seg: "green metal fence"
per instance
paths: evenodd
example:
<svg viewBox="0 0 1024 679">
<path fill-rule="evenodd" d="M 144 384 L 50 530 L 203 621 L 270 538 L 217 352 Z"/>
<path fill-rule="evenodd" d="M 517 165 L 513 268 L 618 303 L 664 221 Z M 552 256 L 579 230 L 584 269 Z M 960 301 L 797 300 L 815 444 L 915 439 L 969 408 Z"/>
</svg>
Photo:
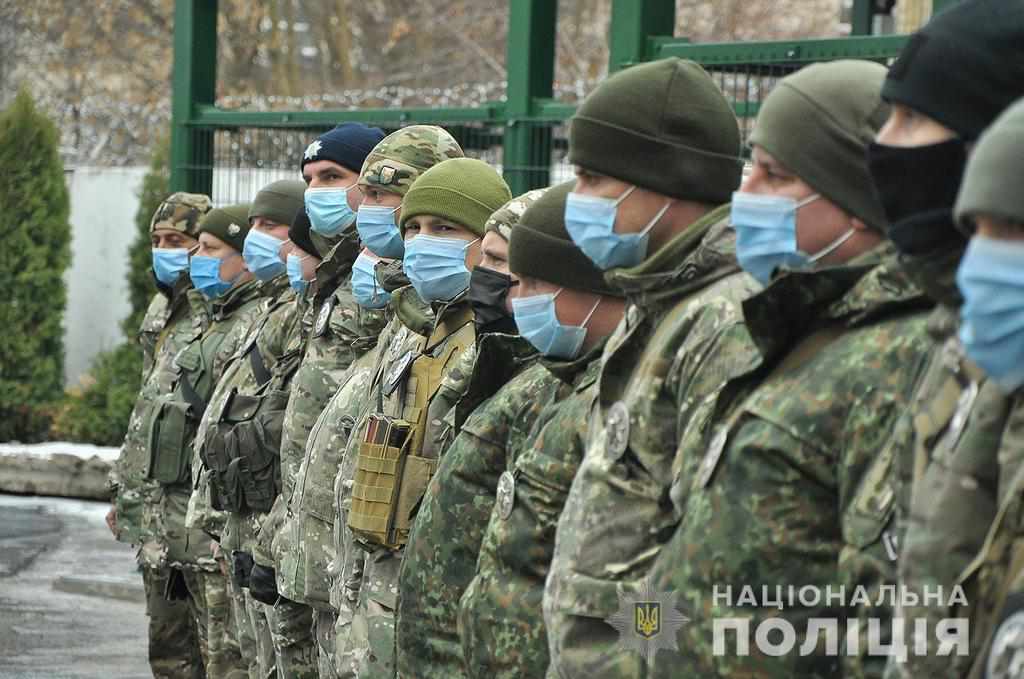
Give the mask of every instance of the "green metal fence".
<svg viewBox="0 0 1024 679">
<path fill-rule="evenodd" d="M 470 156 L 486 160 L 502 171 L 514 194 L 572 178 L 572 169 L 567 163 L 567 122 L 575 108 L 552 99 L 556 13 L 555 0 L 511 0 L 508 37 L 508 75 L 505 101 L 469 108 L 441 108 L 371 109 L 336 111 L 234 112 L 214 107 L 217 0 L 177 0 L 175 20 L 175 75 L 171 164 L 173 189 L 209 192 L 218 204 L 249 200 L 258 188 L 272 179 L 296 176 L 301 153 L 313 137 L 343 121 L 360 121 L 390 130 L 415 123 L 438 124 L 450 130 Z M 810 63 L 845 58 L 871 59 L 885 62 L 895 57 L 905 42 L 905 36 L 860 36 L 836 39 L 709 44 L 696 44 L 671 36 L 675 21 L 675 0 L 612 0 L 609 70 L 613 71 L 644 61 L 673 56 L 691 59 L 702 64 L 732 101 L 746 139 L 760 105 L 778 79 Z M 864 8 L 874 5 L 873 0 L 855 0 L 855 30 L 871 25 Z"/>
</svg>

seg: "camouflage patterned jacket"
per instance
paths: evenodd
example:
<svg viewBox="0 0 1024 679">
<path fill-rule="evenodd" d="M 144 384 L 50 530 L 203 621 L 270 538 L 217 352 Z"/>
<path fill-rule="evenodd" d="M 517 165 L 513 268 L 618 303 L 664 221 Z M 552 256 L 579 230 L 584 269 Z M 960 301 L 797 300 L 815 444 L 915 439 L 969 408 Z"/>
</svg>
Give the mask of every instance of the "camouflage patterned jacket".
<svg viewBox="0 0 1024 679">
<path fill-rule="evenodd" d="M 691 226 L 638 268 L 611 272 L 607 279 L 625 291 L 630 302 L 623 320 L 605 345 L 599 382 L 592 389 L 600 395 L 590 416 L 587 449 L 561 517 L 545 598 L 545 621 L 556 661 L 567 663 L 579 654 L 622 653 L 614 630 L 603 621 L 618 609 L 617 583 L 639 577 L 646 569 L 674 521 L 669 494 L 676 450 L 693 407 L 702 406 L 719 386 L 718 382 L 699 398 L 687 400 L 685 389 L 693 369 L 703 364 L 678 348 L 692 336 L 698 349 L 743 324 L 739 302 L 756 287 L 752 278 L 738 271 L 734 255 L 734 233 L 727 226 L 728 206 L 724 206 Z M 744 369 L 750 359 L 739 351 L 722 365 L 727 371 Z M 566 675 L 584 676 L 574 665 Z"/>
<path fill-rule="evenodd" d="M 479 556 L 472 579 L 458 604 L 458 632 L 467 676 L 484 678 L 542 677 L 548 665 L 547 637 L 541 609 L 544 585 L 553 549 L 556 525 L 585 447 L 588 419 L 594 396 L 592 389 L 600 368 L 601 345 L 574 362 L 544 361 L 543 367 L 559 385 L 547 402 L 534 407 L 536 422 L 530 437 L 521 437 L 508 449 L 506 471 L 500 497 L 482 532 Z"/>
<path fill-rule="evenodd" d="M 425 678 L 463 676 L 463 663 L 455 625 L 459 599 L 474 572 L 482 534 L 492 510 L 499 477 L 507 465 L 507 455 L 523 446 L 542 407 L 558 397 L 560 383 L 549 370 L 535 362 L 537 351 L 523 338 L 502 334 L 486 334 L 478 338 L 478 351 L 467 392 L 451 415 L 459 430 L 428 487 L 407 544 L 399 579 L 397 621 L 398 675 Z"/>
<path fill-rule="evenodd" d="M 998 497 L 997 511 L 977 554 L 954 582 L 965 590 L 968 606 L 951 609 L 947 617 L 968 617 L 971 648 L 971 671 L 962 675 L 973 679 L 1016 676 L 1024 658 L 1024 640 L 1020 634 L 1024 614 L 1024 482 L 1024 401 L 1020 389 L 1011 395 L 1001 394 L 999 404 L 986 412 L 984 400 L 987 383 L 979 395 L 972 416 L 979 420 L 1002 421 L 1002 430 L 996 455 L 998 480 L 988 488 Z M 953 507 L 943 514 L 950 519 L 960 514 L 959 507 Z M 963 658 L 957 656 L 956 673 L 947 676 L 960 676 Z M 966 439 L 972 435 L 970 422 L 961 439 Z M 950 494 L 954 502 L 959 494 Z M 936 501 L 945 504 L 945 496 Z M 992 429 L 980 425 L 982 431 Z M 909 676 L 924 676 L 912 672 Z"/>
<path fill-rule="evenodd" d="M 402 325 L 388 349 L 381 348 L 367 405 L 357 422 L 345 454 L 346 460 L 358 453 L 370 415 L 381 414 L 423 424 L 418 437 L 421 442 L 415 455 L 439 461 L 455 434 L 447 415 L 466 391 L 476 351 L 473 336 L 473 312 L 463 298 L 435 308 L 436 321 L 429 337 L 425 339 L 409 326 L 416 326 L 419 318 L 403 311 L 408 288 L 393 293 L 392 306 Z M 357 665 L 359 677 L 395 676 L 394 618 L 397 600 L 398 575 L 405 550 L 364 545 L 365 553 L 352 549 L 345 556 L 346 562 L 363 560 L 363 570 L 351 626 L 345 639 L 338 639 L 339 662 Z M 431 362 L 440 367 L 440 381 L 431 390 L 424 376 Z M 351 591 L 349 574 L 358 569 L 345 565 L 345 586 Z M 352 512 L 346 521 L 351 525 Z"/>
<path fill-rule="evenodd" d="M 258 563 L 277 568 L 272 545 L 287 518 L 287 506 L 292 496 L 299 467 L 303 461 L 307 440 L 314 423 L 328 401 L 341 385 L 340 379 L 354 361 L 374 347 L 385 323 L 382 311 L 364 309 L 356 303 L 351 290 L 351 267 L 358 253 L 358 236 L 353 228 L 331 251 L 317 269 L 316 277 L 307 292 L 307 309 L 302 320 L 301 331 L 304 348 L 301 361 L 290 383 L 290 395 L 284 415 L 280 454 L 282 490 L 262 527 L 254 555 Z M 325 482 L 329 491 L 333 484 L 333 476 Z"/>
<path fill-rule="evenodd" d="M 304 308 L 285 276 L 279 276 L 263 284 L 267 302 L 260 317 L 256 319 L 217 385 L 205 414 L 196 441 L 196 451 L 215 484 L 215 508 L 225 510 L 225 525 L 219 541 L 223 549 L 251 552 L 260 524 L 280 490 L 280 441 L 281 427 L 289 395 L 289 383 L 301 357 L 302 345 L 299 329 Z M 235 455 L 245 455 L 249 474 L 234 476 L 229 459 Z M 243 509 L 232 509 L 226 502 L 232 502 Z"/>
<path fill-rule="evenodd" d="M 883 634 L 874 641 L 885 644 L 892 622 L 889 608 L 874 608 L 883 587 L 895 584 L 894 564 L 882 536 L 893 529 L 895 489 L 894 458 L 908 450 L 907 441 L 896 436 L 898 419 L 909 405 L 932 347 L 926 331 L 928 302 L 897 265 L 890 248 L 883 246 L 850 264 L 816 272 L 785 275 L 743 305 L 747 334 L 757 359 L 725 386 L 725 396 L 711 426 L 685 431 L 670 495 L 679 522 L 667 543 L 657 553 L 647 578 L 654 592 L 670 592 L 679 598 L 678 609 L 690 619 L 674 634 L 678 651 L 656 655 L 650 676 L 671 676 L 681 668 L 700 676 L 817 677 L 879 677 L 886 660 L 868 649 L 866 618 L 873 618 Z M 770 656 L 755 643 L 753 633 L 768 618 L 794 627 L 796 640 L 809 647 Z M 724 652 L 714 653 L 714 621 L 739 618 L 748 629 L 749 655 L 740 655 L 731 632 L 724 641 Z M 837 619 L 838 633 L 830 643 L 811 628 L 808 618 Z M 610 677 L 635 672 L 641 661 L 606 658 Z M 856 650 L 848 642 L 846 620 L 860 622 Z M 796 590 L 808 587 L 820 596 L 786 599 L 790 585 Z M 827 597 L 829 590 L 845 592 L 841 602 Z M 627 587 L 636 595 L 641 582 Z"/>
<path fill-rule="evenodd" d="M 188 292 L 189 302 L 196 314 L 210 306 L 210 323 L 201 335 L 180 350 L 175 358 L 175 382 L 172 396 L 174 401 L 183 402 L 183 380 L 188 379 L 197 396 L 208 404 L 214 386 L 220 378 L 264 304 L 261 287 L 257 281 L 250 281 L 230 290 L 222 297 L 209 302 L 195 289 Z M 180 431 L 180 452 L 186 467 L 184 483 L 162 484 L 152 506 L 147 506 L 146 522 L 151 528 L 153 539 L 143 546 L 142 557 L 151 566 L 167 565 L 211 570 L 216 567 L 209 556 L 208 539 L 201 531 L 188 529 L 185 520 L 193 485 L 189 482 L 194 470 L 188 461 L 193 460 L 194 435 L 191 426 Z M 199 426 L 203 413 L 190 411 L 189 420 Z"/>
<path fill-rule="evenodd" d="M 170 394 L 173 389 L 176 372 L 173 361 L 179 350 L 202 334 L 208 322 L 208 310 L 205 304 L 191 305 L 186 293 L 192 285 L 184 275 L 168 296 L 161 292 L 154 296 L 140 327 L 139 341 L 144 353 L 144 366 L 140 391 L 135 402 L 119 458 L 112 468 L 109 480 L 117 517 L 117 540 L 128 543 L 139 543 L 143 538 L 141 529 L 143 505 L 155 490 L 155 484 L 146 480 L 146 469 L 148 465 L 148 437 L 155 400 L 160 396 Z"/>
</svg>

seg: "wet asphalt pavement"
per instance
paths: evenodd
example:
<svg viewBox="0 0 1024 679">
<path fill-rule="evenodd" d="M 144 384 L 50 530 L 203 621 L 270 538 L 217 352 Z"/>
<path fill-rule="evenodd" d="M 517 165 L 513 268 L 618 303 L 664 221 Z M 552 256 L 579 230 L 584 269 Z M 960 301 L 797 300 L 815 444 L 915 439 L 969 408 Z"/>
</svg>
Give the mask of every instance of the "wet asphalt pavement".
<svg viewBox="0 0 1024 679">
<path fill-rule="evenodd" d="M 141 577 L 136 573 L 132 548 L 114 541 L 102 520 L 108 506 L 104 503 L 48 498 L 30 498 L 0 495 L 0 679 L 142 679 L 151 676 L 146 659 L 146 620 L 141 591 Z"/>
</svg>

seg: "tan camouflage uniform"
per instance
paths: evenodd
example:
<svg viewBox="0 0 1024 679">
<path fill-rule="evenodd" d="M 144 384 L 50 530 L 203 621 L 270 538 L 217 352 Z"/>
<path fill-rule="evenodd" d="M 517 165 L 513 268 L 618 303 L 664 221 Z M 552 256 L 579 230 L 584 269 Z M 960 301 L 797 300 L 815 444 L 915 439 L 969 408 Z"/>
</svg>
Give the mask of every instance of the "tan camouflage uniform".
<svg viewBox="0 0 1024 679">
<path fill-rule="evenodd" d="M 151 302 L 140 327 L 139 342 L 143 349 L 144 363 L 141 389 L 133 409 L 119 459 L 112 468 L 110 480 L 116 516 L 119 541 L 138 544 L 146 538 L 143 528 L 144 504 L 153 502 L 159 486 L 145 477 L 148 464 L 148 433 L 155 400 L 173 390 L 175 375 L 173 360 L 179 350 L 200 335 L 208 322 L 208 310 L 203 306 L 189 305 L 187 291 L 192 287 L 187 275 L 182 275 L 171 289 L 161 289 Z M 140 557 L 149 621 L 149 657 L 154 677 L 191 677 L 207 656 L 204 634 L 205 626 L 195 615 L 204 608 L 183 600 L 169 601 L 164 597 L 164 590 L 171 573 L 168 567 L 148 567 Z M 212 207 L 206 195 L 174 193 L 161 204 L 151 220 L 150 229 L 173 229 L 194 237 L 198 234 L 198 219 Z"/>
</svg>

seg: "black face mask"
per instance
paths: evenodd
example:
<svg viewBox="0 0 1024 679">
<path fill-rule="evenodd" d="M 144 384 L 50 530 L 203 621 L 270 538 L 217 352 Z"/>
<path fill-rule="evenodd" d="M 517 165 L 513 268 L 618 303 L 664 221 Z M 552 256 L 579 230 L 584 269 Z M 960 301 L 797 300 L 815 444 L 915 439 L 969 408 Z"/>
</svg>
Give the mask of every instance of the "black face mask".
<svg viewBox="0 0 1024 679">
<path fill-rule="evenodd" d="M 510 288 L 519 283 L 512 281 L 511 276 L 486 268 L 478 266 L 472 270 L 468 295 L 468 299 L 474 314 L 477 335 L 488 333 L 519 334 L 513 316 L 506 310 L 506 301 Z"/>
<path fill-rule="evenodd" d="M 902 254 L 914 256 L 926 255 L 963 246 L 967 239 L 954 227 L 953 210 L 967 160 L 966 145 L 959 138 L 940 143 L 919 147 L 897 147 L 871 143 L 868 150 L 868 162 L 875 189 L 889 221 L 889 237 Z"/>
</svg>

